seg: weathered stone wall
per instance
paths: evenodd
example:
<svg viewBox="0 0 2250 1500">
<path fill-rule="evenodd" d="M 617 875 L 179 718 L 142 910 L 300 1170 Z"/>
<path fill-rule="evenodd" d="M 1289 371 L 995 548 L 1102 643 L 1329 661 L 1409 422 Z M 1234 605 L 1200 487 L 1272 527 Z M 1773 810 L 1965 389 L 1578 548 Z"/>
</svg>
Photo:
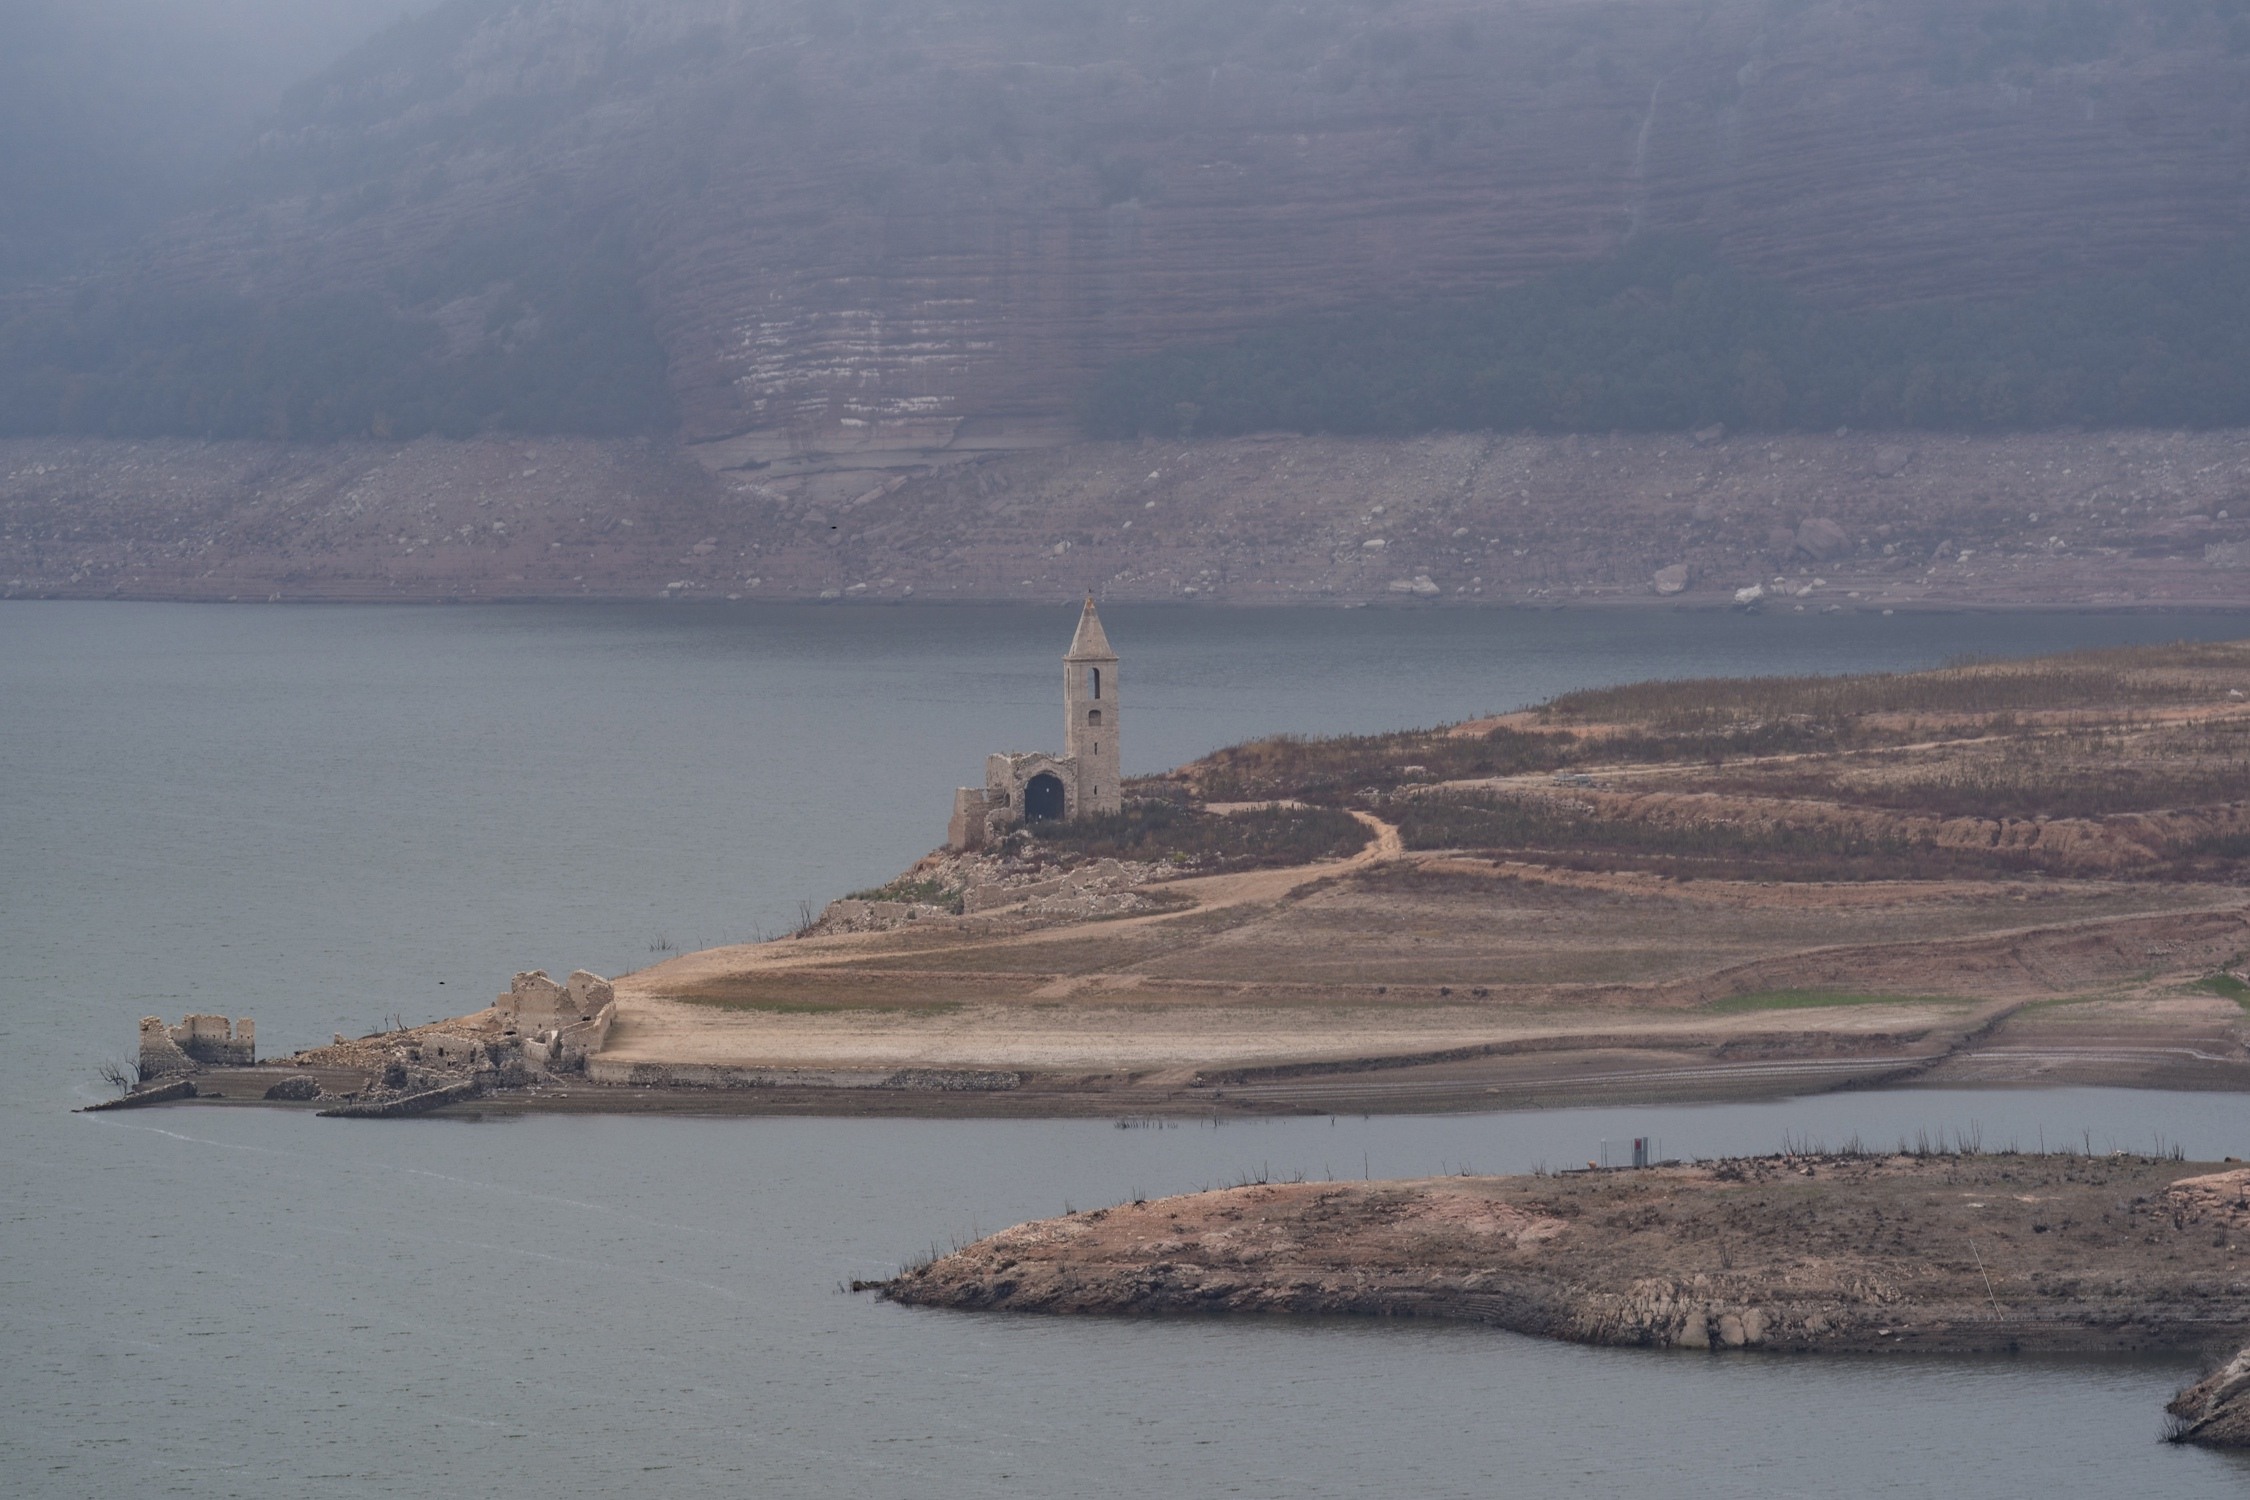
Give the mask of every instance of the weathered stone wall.
<svg viewBox="0 0 2250 1500">
<path fill-rule="evenodd" d="M 615 1016 L 614 1000 L 604 1003 L 593 1016 L 544 1031 L 525 1039 L 522 1045 L 525 1058 L 530 1065 L 554 1072 L 577 1071 L 604 1047 Z"/>
<path fill-rule="evenodd" d="M 566 1027 L 595 1017 L 614 1000 L 614 990 L 609 981 L 586 970 L 573 971 L 565 983 L 557 984 L 542 969 L 516 973 L 509 991 L 496 999 L 497 1009 L 526 1029 Z"/>
<path fill-rule="evenodd" d="M 1005 818 L 1007 810 L 1005 796 L 990 786 L 957 788 L 948 827 L 946 847 L 956 851 L 971 851 L 985 847 L 995 833 L 992 824 L 995 813 Z"/>
<path fill-rule="evenodd" d="M 139 1029 L 139 1062 L 142 1078 L 191 1071 L 202 1064 L 244 1066 L 255 1063 L 255 1026 L 250 1017 L 233 1021 L 218 1015 L 189 1014 L 178 1027 L 168 1027 L 160 1017 L 143 1017 Z"/>
</svg>

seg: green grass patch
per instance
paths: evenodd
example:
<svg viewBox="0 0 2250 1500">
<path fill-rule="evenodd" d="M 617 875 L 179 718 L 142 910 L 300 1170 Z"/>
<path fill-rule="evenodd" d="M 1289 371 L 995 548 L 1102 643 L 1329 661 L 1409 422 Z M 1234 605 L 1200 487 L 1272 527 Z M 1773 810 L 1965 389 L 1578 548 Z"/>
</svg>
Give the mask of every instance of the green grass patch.
<svg viewBox="0 0 2250 1500">
<path fill-rule="evenodd" d="M 902 877 L 883 886 L 850 892 L 845 899 L 892 902 L 943 907 L 958 914 L 961 910 L 962 894 L 961 889 L 936 878 L 913 880 Z"/>
<path fill-rule="evenodd" d="M 1935 1004 L 1958 1005 L 1972 1003 L 1956 997 L 1880 994 L 1808 989 L 1780 989 L 1754 992 L 1724 998 L 1711 1003 L 1708 1009 L 1716 1013 L 1735 1013 L 1884 1004 Z"/>
<path fill-rule="evenodd" d="M 2250 1010 L 2250 985 L 2231 974 L 2222 971 L 2214 973 L 2195 982 L 2194 987 L 2233 1000 L 2245 1010 Z"/>
</svg>

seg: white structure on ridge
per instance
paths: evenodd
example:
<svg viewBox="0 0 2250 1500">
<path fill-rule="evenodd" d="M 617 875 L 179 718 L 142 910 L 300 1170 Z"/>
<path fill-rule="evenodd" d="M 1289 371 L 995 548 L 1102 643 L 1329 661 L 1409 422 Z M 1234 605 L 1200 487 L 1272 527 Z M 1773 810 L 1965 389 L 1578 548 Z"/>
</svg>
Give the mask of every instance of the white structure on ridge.
<svg viewBox="0 0 2250 1500">
<path fill-rule="evenodd" d="M 959 851 L 981 848 L 1015 824 L 1078 818 L 1122 810 L 1118 662 L 1089 596 L 1064 661 L 1065 751 L 1059 756 L 1044 752 L 997 753 L 988 757 L 984 787 L 958 789 L 948 832 L 948 846 Z"/>
</svg>

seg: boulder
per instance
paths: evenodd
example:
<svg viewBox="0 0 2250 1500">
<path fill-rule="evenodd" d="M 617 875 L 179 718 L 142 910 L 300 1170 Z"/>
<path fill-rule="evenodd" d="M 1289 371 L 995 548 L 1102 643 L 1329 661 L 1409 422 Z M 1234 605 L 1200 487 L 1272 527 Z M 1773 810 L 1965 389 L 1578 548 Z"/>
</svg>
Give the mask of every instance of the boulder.
<svg viewBox="0 0 2250 1500">
<path fill-rule="evenodd" d="M 1767 594 L 1763 585 L 1754 584 L 1735 591 L 1733 597 L 1735 607 L 1743 609 L 1753 609 L 1758 608 Z"/>
<path fill-rule="evenodd" d="M 1794 546 L 1818 562 L 1842 556 L 1853 550 L 1851 538 L 1840 524 L 1828 517 L 1806 518 L 1795 531 Z"/>
<path fill-rule="evenodd" d="M 284 1078 L 271 1085 L 264 1093 L 263 1097 L 268 1100 L 291 1101 L 308 1101 L 319 1097 L 322 1091 L 316 1079 L 309 1075 L 298 1074 Z"/>
<path fill-rule="evenodd" d="M 1913 450 L 1899 445 L 1882 445 L 1877 448 L 1872 462 L 1873 472 L 1879 477 L 1892 477 L 1903 471 L 1915 456 Z"/>
<path fill-rule="evenodd" d="M 1652 575 L 1652 587 L 1658 595 L 1667 596 L 1681 593 L 1687 588 L 1691 573 L 1685 563 L 1675 563 L 1659 569 Z"/>
</svg>

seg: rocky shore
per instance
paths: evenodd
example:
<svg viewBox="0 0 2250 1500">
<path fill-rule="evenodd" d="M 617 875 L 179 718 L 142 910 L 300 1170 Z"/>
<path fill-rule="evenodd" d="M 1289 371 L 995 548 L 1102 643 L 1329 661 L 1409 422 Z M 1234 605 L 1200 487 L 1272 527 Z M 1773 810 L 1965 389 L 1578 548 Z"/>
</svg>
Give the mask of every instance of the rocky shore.
<svg viewBox="0 0 2250 1500">
<path fill-rule="evenodd" d="M 1386 440 L 1270 436 L 1158 443 L 1069 443 L 1002 453 L 938 446 L 872 455 L 809 455 L 779 465 L 724 446 L 575 438 L 294 443 L 27 439 L 0 440 L 0 598 L 469 601 L 549 599 L 1041 601 L 1082 596 L 1145 602 L 1731 606 L 1744 590 L 1757 608 L 1782 612 L 1906 609 L 2240 607 L 2250 594 L 2250 432 L 1734 435 L 1704 433 L 1557 436 L 1469 433 Z"/>
<path fill-rule="evenodd" d="M 2250 1168 L 2149 1158 L 2010 1154 L 1809 1154 L 1499 1178 L 1454 1177 L 1413 1181 L 1257 1183 L 1025 1223 L 863 1288 L 906 1305 L 1066 1314 L 1331 1314 L 1459 1319 L 1572 1342 L 1662 1348 L 1819 1352 L 2232 1349 L 2250 1329 Z M 2234 1429 L 2248 1382 L 2221 1374 L 2203 1392 L 2214 1431 Z"/>
<path fill-rule="evenodd" d="M 2215 1447 L 2250 1448 L 2250 1348 L 2245 1349 L 2219 1368 L 2181 1392 L 2166 1409 L 2179 1423 L 2172 1434 L 2173 1440 Z"/>
</svg>

